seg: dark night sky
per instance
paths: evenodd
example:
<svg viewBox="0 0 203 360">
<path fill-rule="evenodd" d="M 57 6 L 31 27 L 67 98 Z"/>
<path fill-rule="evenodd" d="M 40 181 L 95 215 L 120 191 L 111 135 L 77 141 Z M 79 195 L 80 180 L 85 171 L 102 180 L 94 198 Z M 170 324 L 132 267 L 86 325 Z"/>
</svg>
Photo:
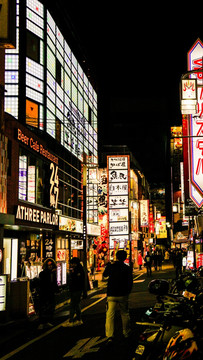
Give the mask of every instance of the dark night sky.
<svg viewBox="0 0 203 360">
<path fill-rule="evenodd" d="M 66 0 L 59 0 L 64 6 L 64 11 L 72 20 L 74 30 L 87 57 L 91 77 L 96 79 L 98 98 L 98 106 L 99 132 L 100 140 L 105 144 L 115 144 L 128 145 L 141 166 L 149 182 L 157 182 L 164 181 L 167 165 L 165 158 L 165 141 L 171 125 L 181 125 L 181 116 L 179 108 L 179 83 L 181 75 L 187 70 L 187 52 L 191 47 L 198 37 L 203 40 L 203 27 L 197 12 L 189 12 L 181 2 L 176 2 L 177 6 L 165 3 L 161 8 L 161 2 L 148 2 L 138 6 L 138 2 L 128 1 L 120 2 L 108 1 L 82 1 L 74 0 L 72 3 Z"/>
</svg>

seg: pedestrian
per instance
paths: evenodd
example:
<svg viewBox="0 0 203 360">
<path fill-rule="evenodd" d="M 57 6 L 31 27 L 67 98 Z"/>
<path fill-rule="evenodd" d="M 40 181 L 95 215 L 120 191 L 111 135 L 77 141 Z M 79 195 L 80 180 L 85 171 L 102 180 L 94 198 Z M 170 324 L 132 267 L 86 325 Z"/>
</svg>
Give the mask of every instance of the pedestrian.
<svg viewBox="0 0 203 360">
<path fill-rule="evenodd" d="M 151 276 L 151 257 L 149 251 L 148 251 L 145 257 L 145 261 L 147 272 L 147 276 Z"/>
<path fill-rule="evenodd" d="M 177 279 L 181 273 L 182 275 L 182 254 L 181 250 L 178 250 L 176 253 L 175 260 L 176 276 Z"/>
<path fill-rule="evenodd" d="M 64 323 L 63 326 L 66 327 L 70 327 L 83 324 L 83 322 L 81 318 L 81 309 L 80 304 L 82 293 L 84 293 L 85 289 L 85 273 L 83 267 L 80 262 L 80 259 L 77 257 L 73 257 L 70 261 L 70 267 L 71 265 L 70 272 L 69 282 L 70 298 L 70 316 L 69 320 Z M 74 316 L 76 313 L 76 318 L 74 322 Z"/>
<path fill-rule="evenodd" d="M 170 251 L 166 250 L 164 256 L 164 260 L 167 262 L 169 262 L 170 256 L 169 252 Z"/>
<path fill-rule="evenodd" d="M 153 263 L 155 271 L 157 271 L 158 257 L 158 253 L 156 249 L 153 255 Z"/>
<path fill-rule="evenodd" d="M 138 260 L 139 270 L 143 269 L 142 268 L 142 263 L 143 259 L 142 258 L 141 251 L 139 251 L 138 256 Z"/>
<path fill-rule="evenodd" d="M 56 293 L 58 289 L 56 277 L 56 264 L 54 260 L 50 258 L 49 258 L 44 261 L 43 268 L 39 275 L 39 321 L 40 323 L 38 327 L 39 330 L 42 330 L 43 328 L 52 327 L 52 321 L 55 308 L 55 293 Z"/>
<path fill-rule="evenodd" d="M 115 314 L 117 307 L 119 308 L 122 320 L 122 327 L 124 337 L 127 338 L 130 333 L 130 318 L 129 314 L 128 303 L 129 295 L 132 289 L 133 283 L 132 268 L 124 263 L 128 253 L 124 250 L 118 250 L 116 254 L 116 261 L 113 263 L 108 263 L 105 269 L 103 274 L 104 278 L 108 277 L 107 294 L 107 304 L 106 319 L 105 328 L 106 336 L 108 339 L 108 343 L 112 342 L 114 338 L 114 322 Z"/>
<path fill-rule="evenodd" d="M 159 270 L 163 269 L 162 268 L 162 263 L 163 257 L 161 249 L 158 251 L 157 263 L 158 269 Z"/>
</svg>

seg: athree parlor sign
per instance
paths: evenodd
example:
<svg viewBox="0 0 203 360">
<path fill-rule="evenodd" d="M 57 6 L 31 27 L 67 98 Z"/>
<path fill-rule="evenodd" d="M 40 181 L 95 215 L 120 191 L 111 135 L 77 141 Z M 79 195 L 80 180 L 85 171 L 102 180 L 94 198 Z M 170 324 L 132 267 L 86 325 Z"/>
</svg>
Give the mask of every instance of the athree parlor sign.
<svg viewBox="0 0 203 360">
<path fill-rule="evenodd" d="M 35 208 L 25 207 L 27 206 L 18 205 L 16 215 L 16 219 L 42 224 L 58 226 L 58 215 L 50 212 L 48 211 L 40 210 Z"/>
</svg>

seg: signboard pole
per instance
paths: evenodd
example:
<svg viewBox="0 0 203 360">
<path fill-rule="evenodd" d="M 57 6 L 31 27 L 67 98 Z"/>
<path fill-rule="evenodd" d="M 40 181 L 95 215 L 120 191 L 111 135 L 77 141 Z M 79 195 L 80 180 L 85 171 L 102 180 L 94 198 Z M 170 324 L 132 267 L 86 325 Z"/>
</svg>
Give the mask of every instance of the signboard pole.
<svg viewBox="0 0 203 360">
<path fill-rule="evenodd" d="M 88 279 L 87 260 L 87 215 L 86 211 L 87 203 L 86 189 L 87 179 L 87 172 L 86 155 L 87 154 L 83 153 L 83 264 L 85 275 L 85 282 L 84 297 L 87 297 Z"/>
</svg>

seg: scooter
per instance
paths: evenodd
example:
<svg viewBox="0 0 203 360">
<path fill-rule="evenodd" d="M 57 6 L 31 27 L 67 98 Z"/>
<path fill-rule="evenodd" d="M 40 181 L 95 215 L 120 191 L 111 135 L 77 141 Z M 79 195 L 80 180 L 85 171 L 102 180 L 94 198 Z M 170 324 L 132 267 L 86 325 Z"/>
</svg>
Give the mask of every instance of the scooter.
<svg viewBox="0 0 203 360">
<path fill-rule="evenodd" d="M 150 360 L 158 359 L 163 353 L 163 348 L 165 348 L 170 339 L 176 332 L 180 330 L 184 327 L 188 328 L 190 326 L 193 328 L 196 322 L 196 320 L 199 316 L 201 317 L 203 305 L 203 292 L 199 293 L 193 301 L 192 305 L 190 304 L 191 309 L 193 316 L 189 316 L 188 312 L 180 312 L 176 310 L 168 311 L 169 312 L 163 311 L 162 314 L 162 321 L 158 324 L 154 322 L 137 322 L 136 324 L 145 328 L 143 332 L 141 333 L 138 344 L 135 350 L 133 360 L 142 359 Z M 155 292 L 163 294 L 167 289 L 163 290 L 163 286 L 159 286 L 159 290 L 157 286 Z M 177 360 L 180 358 L 176 358 Z"/>
<path fill-rule="evenodd" d="M 181 314 L 184 318 L 184 314 L 188 319 L 193 317 L 194 313 L 194 307 L 195 303 L 194 302 L 196 295 L 187 291 L 183 291 L 182 294 L 177 296 L 173 294 L 172 295 L 167 293 L 169 286 L 170 285 L 166 286 L 168 281 L 160 279 L 162 280 L 152 280 L 148 286 L 150 293 L 157 295 L 157 300 L 154 306 L 148 309 L 143 316 L 142 321 L 156 321 L 160 322 L 165 312 L 172 311 L 170 310 L 176 311 L 180 316 Z"/>
<path fill-rule="evenodd" d="M 174 316 L 177 316 L 177 314 L 174 315 L 172 311 L 169 313 L 165 313 L 164 319 L 163 323 L 159 324 L 147 322 L 135 322 L 139 326 L 145 327 L 145 330 L 141 334 L 139 338 L 139 343 L 136 348 L 134 353 L 133 360 L 143 359 L 148 360 L 153 360 L 163 353 L 163 347 L 165 347 L 170 339 L 175 333 L 183 327 L 179 326 L 172 325 L 172 320 Z"/>
</svg>

